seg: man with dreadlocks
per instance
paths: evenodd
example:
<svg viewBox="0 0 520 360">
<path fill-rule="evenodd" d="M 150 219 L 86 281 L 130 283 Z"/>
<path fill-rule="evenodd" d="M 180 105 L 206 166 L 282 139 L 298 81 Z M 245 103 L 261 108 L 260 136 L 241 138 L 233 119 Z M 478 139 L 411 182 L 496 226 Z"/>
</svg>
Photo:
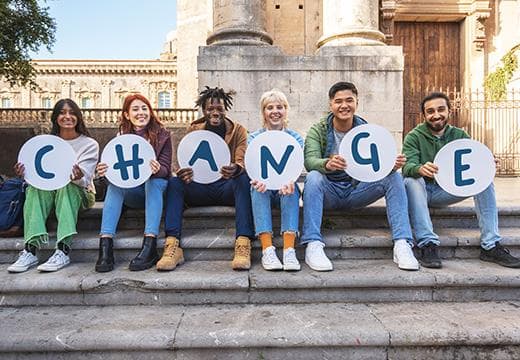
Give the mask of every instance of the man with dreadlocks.
<svg viewBox="0 0 520 360">
<path fill-rule="evenodd" d="M 169 182 L 167 192 L 165 219 L 165 226 L 166 240 L 162 258 L 157 264 L 157 271 L 168 271 L 173 269 L 184 262 L 183 251 L 180 245 L 184 205 L 191 206 L 200 206 L 219 205 L 236 206 L 236 230 L 235 253 L 232 263 L 232 268 L 236 270 L 246 270 L 250 268 L 251 241 L 254 237 L 254 228 L 252 216 L 250 193 L 250 180 L 244 170 L 244 158 L 247 145 L 247 130 L 241 125 L 226 117 L 226 111 L 231 108 L 234 92 L 226 92 L 221 88 L 212 88 L 206 87 L 200 94 L 196 104 L 202 108 L 203 117 L 193 122 L 187 131 L 206 130 L 211 131 L 222 137 L 229 147 L 231 158 L 231 164 L 222 167 L 220 171 L 222 178 L 211 184 L 201 184 L 193 182 L 193 170 L 189 168 L 176 169 L 177 177 L 172 177 Z"/>
</svg>

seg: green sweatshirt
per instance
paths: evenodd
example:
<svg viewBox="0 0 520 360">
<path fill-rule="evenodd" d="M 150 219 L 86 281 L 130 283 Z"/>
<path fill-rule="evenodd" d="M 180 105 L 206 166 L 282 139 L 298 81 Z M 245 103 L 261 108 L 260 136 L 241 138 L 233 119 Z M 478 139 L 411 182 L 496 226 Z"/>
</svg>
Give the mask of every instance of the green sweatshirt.
<svg viewBox="0 0 520 360">
<path fill-rule="evenodd" d="M 424 122 L 417 126 L 406 135 L 403 145 L 403 152 L 407 159 L 406 163 L 402 169 L 402 176 L 409 177 L 419 178 L 420 176 L 418 172 L 420 167 L 427 162 L 433 162 L 436 154 L 443 146 L 450 142 L 455 140 L 469 138 L 469 135 L 462 129 L 449 125 L 447 126 L 443 135 L 440 137 L 433 136 L 427 126 Z M 428 181 L 433 181 L 432 179 L 424 177 Z"/>
</svg>

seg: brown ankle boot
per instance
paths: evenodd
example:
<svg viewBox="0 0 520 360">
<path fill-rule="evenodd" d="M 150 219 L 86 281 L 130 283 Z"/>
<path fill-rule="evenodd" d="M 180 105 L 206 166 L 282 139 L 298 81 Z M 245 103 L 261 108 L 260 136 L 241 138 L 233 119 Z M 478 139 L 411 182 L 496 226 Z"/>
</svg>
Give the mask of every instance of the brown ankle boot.
<svg viewBox="0 0 520 360">
<path fill-rule="evenodd" d="M 183 250 L 180 246 L 179 240 L 176 237 L 171 236 L 167 237 L 165 242 L 164 249 L 162 257 L 156 265 L 157 271 L 170 271 L 175 269 L 179 265 L 184 264 Z"/>
<path fill-rule="evenodd" d="M 233 270 L 246 270 L 250 269 L 251 265 L 251 243 L 250 239 L 244 236 L 238 236 L 235 242 L 235 249 L 234 258 L 232 262 L 232 266 Z"/>
</svg>

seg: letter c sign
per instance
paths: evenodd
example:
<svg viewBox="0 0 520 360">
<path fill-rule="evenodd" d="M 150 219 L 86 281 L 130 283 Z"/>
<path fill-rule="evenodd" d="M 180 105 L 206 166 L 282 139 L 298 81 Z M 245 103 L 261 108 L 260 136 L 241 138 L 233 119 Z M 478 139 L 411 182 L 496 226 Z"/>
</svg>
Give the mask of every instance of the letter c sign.
<svg viewBox="0 0 520 360">
<path fill-rule="evenodd" d="M 70 176 L 72 172 L 72 168 L 76 161 L 76 154 L 71 145 L 61 138 L 54 135 L 39 135 L 28 140 L 21 148 L 18 157 L 18 161 L 24 165 L 25 169 L 24 177 L 29 184 L 38 189 L 51 191 L 56 190 L 65 186 L 70 182 Z"/>
</svg>

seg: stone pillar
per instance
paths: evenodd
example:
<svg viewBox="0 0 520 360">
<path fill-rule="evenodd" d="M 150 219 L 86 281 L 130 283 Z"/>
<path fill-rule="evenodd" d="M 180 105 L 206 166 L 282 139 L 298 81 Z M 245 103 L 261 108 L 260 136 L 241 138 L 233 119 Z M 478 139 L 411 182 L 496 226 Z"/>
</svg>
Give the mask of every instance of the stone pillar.
<svg viewBox="0 0 520 360">
<path fill-rule="evenodd" d="M 104 108 L 110 108 L 111 106 L 111 95 L 112 97 L 111 90 L 111 86 L 113 83 L 113 81 L 105 79 L 101 80 L 101 82 L 102 87 L 101 92 L 101 107 Z"/>
<path fill-rule="evenodd" d="M 378 20 L 379 22 L 379 0 L 323 0 L 323 36 L 318 40 L 317 47 L 328 46 L 369 45 L 384 45 L 385 35 L 379 31 Z"/>
<path fill-rule="evenodd" d="M 243 0 L 213 0 L 213 32 L 207 39 L 207 45 L 271 45 L 273 41 L 266 31 L 266 0 L 245 1 Z"/>
<path fill-rule="evenodd" d="M 71 92 L 72 81 L 70 80 L 62 80 L 61 83 L 61 98 L 72 98 L 72 90 Z"/>
</svg>

